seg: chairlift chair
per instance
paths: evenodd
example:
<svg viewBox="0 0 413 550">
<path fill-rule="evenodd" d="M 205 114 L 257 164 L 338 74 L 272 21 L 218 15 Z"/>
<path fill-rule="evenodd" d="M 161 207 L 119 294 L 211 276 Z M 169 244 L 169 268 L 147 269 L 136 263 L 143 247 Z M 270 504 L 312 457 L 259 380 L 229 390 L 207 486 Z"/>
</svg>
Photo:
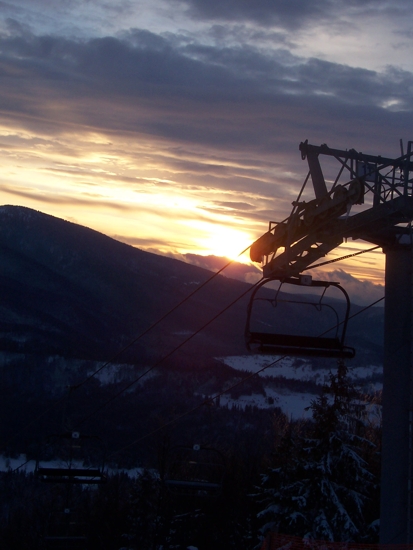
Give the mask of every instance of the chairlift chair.
<svg viewBox="0 0 413 550">
<path fill-rule="evenodd" d="M 101 455 L 101 441 L 98 437 L 81 434 L 78 432 L 74 431 L 51 436 L 49 438 L 49 444 L 55 449 L 56 453 L 61 455 L 56 457 L 65 464 L 62 466 L 44 466 L 37 462 L 35 472 L 40 480 L 47 483 L 93 484 L 100 484 L 106 482 L 107 478 L 102 464 L 100 467 L 86 467 L 82 465 L 85 458 L 85 449 L 92 441 L 94 448 L 97 444 Z M 79 462 L 82 462 L 81 467 Z"/>
<path fill-rule="evenodd" d="M 197 444 L 191 446 L 178 446 L 173 448 L 170 455 L 164 480 L 165 485 L 171 494 L 175 496 L 186 497 L 197 497 L 208 498 L 217 497 L 221 494 L 222 490 L 225 467 L 224 457 L 218 450 Z"/>
<path fill-rule="evenodd" d="M 247 349 L 259 353 L 277 355 L 305 356 L 338 358 L 353 358 L 355 354 L 355 349 L 344 344 L 350 309 L 350 302 L 348 294 L 340 284 L 336 282 L 315 281 L 309 276 L 301 276 L 281 279 L 277 278 L 266 278 L 258 284 L 252 293 L 248 308 L 245 335 Z M 277 305 L 282 302 L 296 305 L 300 307 L 311 306 L 317 312 L 322 312 L 328 310 L 332 313 L 336 324 L 322 334 L 291 334 L 278 331 L 271 327 L 264 330 L 256 330 L 263 321 L 257 316 L 256 307 L 259 301 L 264 302 L 272 306 L 272 313 L 277 315 Z M 281 288 L 285 284 L 323 289 L 318 301 L 309 301 L 307 297 L 300 299 L 283 300 L 280 292 Z M 336 308 L 325 300 L 325 293 L 331 287 L 339 289 L 345 298 L 345 311 L 341 322 Z M 267 293 L 264 297 L 258 295 L 261 288 L 275 281 L 279 281 L 279 286 L 274 298 L 269 298 Z M 334 336 L 327 336 L 330 329 L 334 329 Z"/>
</svg>

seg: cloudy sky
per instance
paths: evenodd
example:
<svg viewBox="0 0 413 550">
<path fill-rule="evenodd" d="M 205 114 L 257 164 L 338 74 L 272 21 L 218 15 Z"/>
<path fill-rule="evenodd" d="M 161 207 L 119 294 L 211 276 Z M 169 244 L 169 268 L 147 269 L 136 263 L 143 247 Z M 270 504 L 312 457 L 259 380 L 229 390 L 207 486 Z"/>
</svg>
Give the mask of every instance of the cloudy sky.
<svg viewBox="0 0 413 550">
<path fill-rule="evenodd" d="M 177 254 L 236 255 L 267 229 L 269 220 L 285 219 L 308 171 L 297 149 L 301 141 L 392 157 L 400 156 L 399 140 L 412 140 L 413 44 L 411 4 L 405 0 L 116 0 L 0 0 L 0 120 L 1 204 L 20 204 L 88 226 L 144 249 Z M 336 273 L 343 271 L 358 279 L 380 284 L 383 273 L 383 256 L 379 250 L 346 264 L 335 264 Z M 358 242 L 344 244 L 338 256 L 368 245 Z"/>
</svg>

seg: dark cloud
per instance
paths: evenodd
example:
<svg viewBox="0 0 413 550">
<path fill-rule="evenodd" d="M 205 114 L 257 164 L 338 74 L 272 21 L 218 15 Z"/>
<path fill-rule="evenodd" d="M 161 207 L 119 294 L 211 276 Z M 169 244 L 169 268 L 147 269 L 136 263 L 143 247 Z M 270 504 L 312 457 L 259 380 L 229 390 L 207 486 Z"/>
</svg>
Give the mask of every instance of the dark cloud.
<svg viewBox="0 0 413 550">
<path fill-rule="evenodd" d="M 249 21 L 263 25 L 277 25 L 289 28 L 301 26 L 306 21 L 319 21 L 327 16 L 332 10 L 335 2 L 328 0 L 315 0 L 311 2 L 304 0 L 256 0 L 252 1 L 248 0 L 185 0 L 179 4 L 187 5 L 188 14 L 194 18 L 205 18 L 213 20 L 234 21 Z"/>
<path fill-rule="evenodd" d="M 43 204 L 59 205 L 104 207 L 110 209 L 118 211 L 131 211 L 136 210 L 135 206 L 107 200 L 103 200 L 97 195 L 84 193 L 83 196 L 79 196 L 75 197 L 57 193 L 53 195 L 39 192 L 39 191 L 31 189 L 12 187 L 2 183 L 2 190 L 3 192 L 13 196 L 39 202 Z"/>
<path fill-rule="evenodd" d="M 209 28 L 206 34 L 210 40 L 217 44 L 225 44 L 229 42 L 240 44 L 254 43 L 257 44 L 264 44 L 268 47 L 271 43 L 272 49 L 277 46 L 281 46 L 287 48 L 295 48 L 294 36 L 285 29 L 276 30 L 271 28 L 249 25 L 245 23 L 239 24 L 212 24 Z"/>
<path fill-rule="evenodd" d="M 170 35 L 159 36 L 147 31 L 135 30 L 120 38 L 109 37 L 89 40 L 72 40 L 50 36 L 35 36 L 23 31 L 0 38 L 1 116 L 42 133 L 74 133 L 87 129 L 132 136 L 136 139 L 159 139 L 190 148 L 198 147 L 206 156 L 215 154 L 217 162 L 208 166 L 192 164 L 192 171 L 204 171 L 216 178 L 242 177 L 222 164 L 222 151 L 238 156 L 237 161 L 251 181 L 263 180 L 256 168 L 262 163 L 266 171 L 276 155 L 281 160 L 284 154 L 297 160 L 299 142 L 305 139 L 342 148 L 355 148 L 387 155 L 389 144 L 410 136 L 413 119 L 411 103 L 413 77 L 411 73 L 390 67 L 382 73 L 311 59 L 307 60 L 293 56 L 284 50 L 268 54 L 251 47 L 222 48 L 184 42 Z M 189 169 L 189 158 L 169 162 L 181 163 L 181 170 Z"/>
<path fill-rule="evenodd" d="M 413 74 L 400 68 L 408 66 L 407 58 L 394 57 L 400 66 L 370 71 L 324 60 L 347 59 L 363 45 L 378 42 L 385 21 L 382 48 L 392 50 L 393 28 L 401 31 L 393 37 L 400 49 L 410 47 L 409 7 L 405 0 L 316 0 L 155 0 L 151 5 L 130 0 L 23 0 L 0 2 L 0 124 L 4 129 L 2 153 L 10 182 L 19 168 L 29 167 L 46 177 L 39 191 L 35 179 L 20 187 L 21 175 L 15 187 L 4 190 L 9 194 L 47 204 L 119 208 L 122 194 L 114 195 L 113 205 L 103 196 L 82 193 L 77 199 L 56 192 L 45 192 L 48 180 L 73 184 L 73 191 L 96 190 L 101 182 L 110 187 L 128 188 L 137 204 L 128 210 L 156 217 L 154 233 L 168 217 L 155 201 L 148 206 L 139 205 L 139 191 L 154 195 L 163 187 L 171 197 L 189 196 L 197 208 L 182 213 L 182 221 L 243 220 L 246 231 L 267 231 L 267 220 L 281 221 L 289 212 L 308 168 L 302 160 L 297 146 L 303 141 L 387 156 L 399 155 L 399 138 L 412 139 L 413 115 Z M 166 248 L 164 240 L 138 239 L 131 245 Z M 364 56 L 364 65 L 374 67 L 382 63 L 377 54 Z M 185 245 L 167 231 L 168 246 L 178 249 Z M 166 32 L 128 28 L 137 22 Z M 255 277 L 254 272 L 247 271 L 242 277 Z M 326 40 L 332 36 L 332 52 Z"/>
<path fill-rule="evenodd" d="M 176 0 L 177 5 L 186 6 L 187 14 L 195 20 L 204 19 L 213 21 L 234 22 L 249 22 L 265 27 L 271 26 L 284 28 L 290 31 L 296 31 L 305 26 L 312 25 L 318 25 L 325 22 L 332 24 L 341 17 L 346 16 L 357 18 L 373 14 L 387 13 L 393 15 L 407 13 L 408 8 L 407 3 L 402 0 L 396 0 L 390 4 L 387 0 L 314 0 L 310 2 L 305 0 Z"/>
</svg>

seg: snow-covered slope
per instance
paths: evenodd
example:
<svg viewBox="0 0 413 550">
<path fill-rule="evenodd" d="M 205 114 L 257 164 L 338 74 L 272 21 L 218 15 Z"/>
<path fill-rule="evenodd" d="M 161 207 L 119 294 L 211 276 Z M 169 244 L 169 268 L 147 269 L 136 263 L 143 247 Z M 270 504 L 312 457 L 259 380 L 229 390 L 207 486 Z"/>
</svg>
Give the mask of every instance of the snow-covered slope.
<svg viewBox="0 0 413 550">
<path fill-rule="evenodd" d="M 320 387 L 328 381 L 330 372 L 334 370 L 335 366 L 334 360 L 329 367 L 314 368 L 313 361 L 300 358 L 260 355 L 243 355 L 218 358 L 225 364 L 241 372 L 256 373 L 265 380 L 265 396 L 261 394 L 243 395 L 234 400 L 227 394 L 221 397 L 220 404 L 223 405 L 243 407 L 250 405 L 262 408 L 279 407 L 289 416 L 293 418 L 307 418 L 312 415 L 307 409 L 311 403 L 317 396 L 317 392 L 294 391 L 273 382 L 282 379 L 285 387 L 287 380 L 294 380 L 312 383 Z M 382 366 L 372 365 L 351 367 L 351 363 L 348 363 L 349 376 L 356 386 L 365 392 L 370 394 L 378 392 L 382 389 Z"/>
</svg>

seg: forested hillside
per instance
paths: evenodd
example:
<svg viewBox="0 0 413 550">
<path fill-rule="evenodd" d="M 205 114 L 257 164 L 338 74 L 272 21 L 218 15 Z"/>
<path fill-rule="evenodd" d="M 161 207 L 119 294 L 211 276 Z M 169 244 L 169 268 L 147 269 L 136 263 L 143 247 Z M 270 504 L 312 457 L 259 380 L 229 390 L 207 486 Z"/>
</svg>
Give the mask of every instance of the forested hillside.
<svg viewBox="0 0 413 550">
<path fill-rule="evenodd" d="M 3 299 L 0 309 L 0 453 L 7 467 L 0 475 L 0 544 L 4 549 L 49 549 L 51 537 L 73 524 L 82 533 L 84 548 L 176 548 L 255 548 L 267 531 L 260 518 L 263 510 L 262 495 L 269 496 L 262 476 L 282 465 L 280 458 L 288 446 L 295 462 L 303 459 L 299 451 L 307 437 L 314 437 L 314 422 L 292 419 L 283 413 L 268 391 L 308 393 L 321 397 L 323 383 L 274 375 L 264 378 L 229 367 L 221 358 L 245 354 L 244 331 L 249 285 L 185 263 L 139 250 L 86 228 L 22 207 L 0 207 L 0 286 Z M 199 494 L 173 495 L 165 482 L 174 448 L 195 446 L 214 449 L 223 457 L 223 476 L 214 499 L 204 498 Z M 41 462 L 65 470 L 80 466 L 70 457 L 59 463 L 59 450 L 49 444 L 50 438 L 68 437 L 68 433 L 100 439 L 107 483 L 90 486 L 80 483 L 43 483 L 35 470 Z M 381 358 L 382 311 L 368 310 L 368 317 L 356 316 L 348 331 L 351 343 L 357 350 L 356 365 L 379 365 Z M 360 452 L 368 470 L 372 472 L 371 491 L 376 494 L 375 474 L 378 467 L 377 433 L 381 426 L 360 415 L 353 427 L 357 436 L 369 441 Z M 376 518 L 371 494 L 366 496 L 367 515 L 354 539 L 373 540 L 375 535 L 365 523 Z M 337 362 L 313 358 L 308 365 L 310 369 L 337 369 Z M 242 396 L 260 396 L 266 408 L 241 405 Z M 83 467 L 95 467 L 96 455 L 85 456 Z M 299 325 L 307 320 L 289 316 L 288 325 Z M 359 407 L 367 397 L 357 396 Z M 347 419 L 338 418 L 336 427 Z"/>
</svg>

